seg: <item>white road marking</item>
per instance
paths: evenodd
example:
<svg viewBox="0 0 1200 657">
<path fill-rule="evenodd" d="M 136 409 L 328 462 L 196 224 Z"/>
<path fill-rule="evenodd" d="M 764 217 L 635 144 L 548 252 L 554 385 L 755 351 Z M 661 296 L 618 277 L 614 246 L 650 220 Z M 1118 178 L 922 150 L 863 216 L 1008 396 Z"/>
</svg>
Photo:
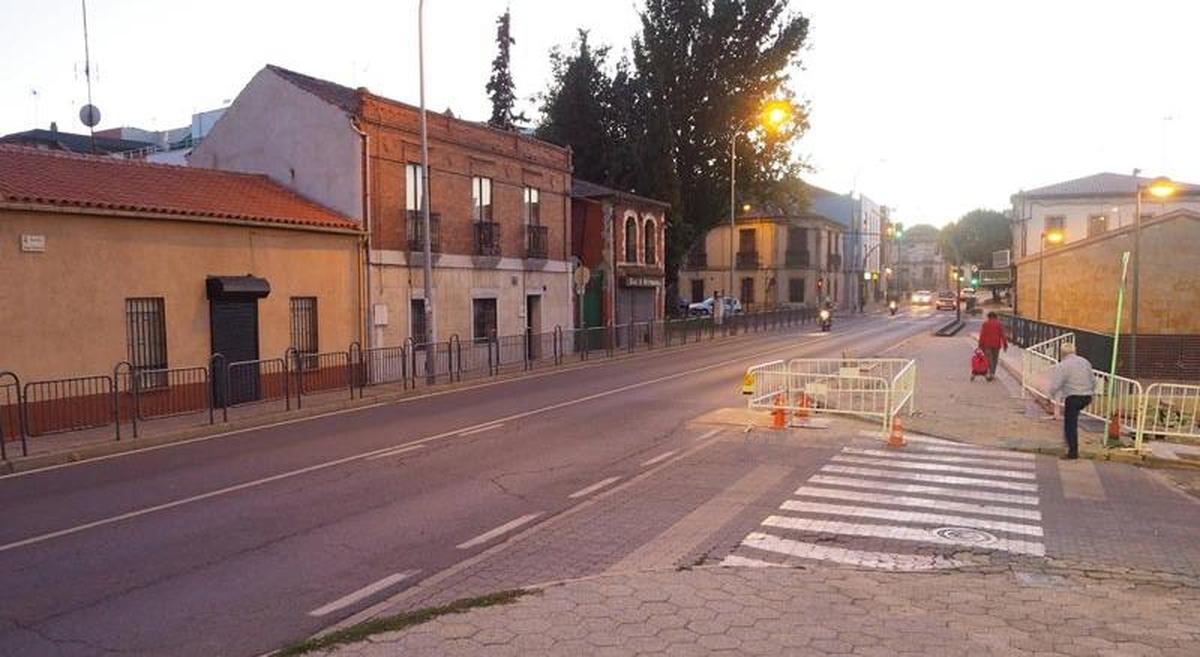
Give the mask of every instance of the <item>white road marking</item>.
<svg viewBox="0 0 1200 657">
<path fill-rule="evenodd" d="M 1011 482 L 965 477 L 919 473 L 897 472 L 879 469 L 834 465 L 822 466 L 821 471 L 839 474 L 886 478 L 937 484 L 947 484 L 995 488 L 1033 493 L 1037 493 L 1037 485 L 1032 483 Z"/>
<path fill-rule="evenodd" d="M 693 442 L 701 442 L 719 433 L 724 430 L 719 427 L 710 430 L 693 439 Z"/>
<path fill-rule="evenodd" d="M 993 530 L 1039 537 L 1044 534 L 1039 526 L 955 515 L 938 514 L 865 507 L 788 500 L 781 505 L 782 510 L 825 515 L 837 515 L 941 526 L 967 527 L 988 530 Z"/>
<path fill-rule="evenodd" d="M 837 455 L 831 460 L 840 463 L 908 469 L 942 472 L 1032 480 L 1036 478 L 1036 473 L 1027 471 L 1005 470 L 933 463 L 910 461 L 898 456 L 891 458 L 874 458 Z"/>
<path fill-rule="evenodd" d="M 1035 509 L 985 505 L 928 498 L 834 489 L 811 486 L 803 486 L 795 491 L 795 495 L 828 499 L 872 503 L 886 505 L 925 508 L 1009 517 L 1038 522 L 1042 519 L 1039 511 Z"/>
<path fill-rule="evenodd" d="M 318 617 L 340 610 L 376 593 L 392 586 L 397 583 L 414 575 L 420 571 L 412 570 L 404 572 L 392 574 L 309 612 L 309 616 Z"/>
<path fill-rule="evenodd" d="M 969 499 L 1016 504 L 1039 505 L 1039 499 L 1035 496 L 972 490 L 915 484 L 905 484 L 872 480 L 822 475 L 818 474 L 807 480 L 812 483 L 875 490 L 884 490 L 902 493 L 921 494 L 928 494 Z"/>
<path fill-rule="evenodd" d="M 743 557 L 738 555 L 730 554 L 723 559 L 720 565 L 723 567 L 740 567 L 763 568 L 780 568 L 789 567 L 784 564 L 775 563 L 762 560 Z"/>
<path fill-rule="evenodd" d="M 1029 461 L 1016 461 L 1000 459 L 922 453 L 918 451 L 906 450 L 900 452 L 877 449 L 866 449 L 851 447 L 844 447 L 842 453 L 859 456 L 895 458 L 899 457 L 911 460 L 938 462 L 966 465 L 976 465 L 1026 468 L 1031 469 L 1036 467 L 1036 463 Z"/>
<path fill-rule="evenodd" d="M 567 496 L 571 499 L 574 499 L 588 495 L 614 483 L 620 479 L 619 475 L 605 479 L 577 491 Z"/>
<path fill-rule="evenodd" d="M 456 547 L 461 550 L 469 549 L 476 546 L 490 541 L 502 535 L 526 524 L 543 515 L 541 512 L 524 515 L 465 542 L 458 544 Z"/>
<path fill-rule="evenodd" d="M 922 555 L 865 551 L 822 545 L 789 539 L 754 531 L 745 538 L 743 545 L 757 549 L 795 557 L 877 568 L 885 570 L 906 571 L 919 571 L 963 566 L 964 562 L 939 555 Z M 721 565 L 742 565 L 739 561 L 743 560 L 753 562 L 757 560 L 731 555 L 723 561 Z"/>
<path fill-rule="evenodd" d="M 414 445 L 395 449 L 394 449 L 368 457 L 366 460 L 375 460 L 393 456 L 407 452 L 413 451 L 424 448 L 424 445 Z"/>
<path fill-rule="evenodd" d="M 847 523 L 834 521 L 791 518 L 773 515 L 768 517 L 762 524 L 766 526 L 809 532 L 879 538 L 944 545 L 964 546 L 976 548 L 993 549 L 1041 557 L 1045 555 L 1044 545 L 1038 542 L 1010 539 L 999 539 L 986 543 L 945 537 L 933 530 L 900 526 Z"/>
<path fill-rule="evenodd" d="M 503 423 L 496 423 L 477 428 L 460 432 L 459 432 L 458 436 L 467 436 L 497 429 L 505 425 Z"/>
<path fill-rule="evenodd" d="M 920 444 L 912 446 L 918 451 L 925 452 L 981 455 L 994 459 L 998 458 L 1025 461 L 1032 461 L 1036 459 L 1036 455 L 1031 453 L 1023 452 L 982 449 L 975 447 L 965 447 L 929 444 Z"/>
<path fill-rule="evenodd" d="M 654 465 L 674 455 L 679 450 L 672 450 L 654 457 L 641 463 L 641 467 L 646 467 Z"/>
</svg>

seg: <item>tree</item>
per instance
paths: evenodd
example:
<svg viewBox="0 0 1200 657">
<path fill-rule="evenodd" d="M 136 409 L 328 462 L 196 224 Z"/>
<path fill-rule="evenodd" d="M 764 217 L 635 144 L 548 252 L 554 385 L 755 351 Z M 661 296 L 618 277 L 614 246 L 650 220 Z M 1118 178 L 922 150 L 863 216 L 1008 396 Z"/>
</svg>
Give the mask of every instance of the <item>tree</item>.
<svg viewBox="0 0 1200 657">
<path fill-rule="evenodd" d="M 537 137 L 572 149 L 576 177 L 603 184 L 613 184 L 615 176 L 612 165 L 613 149 L 617 137 L 612 102 L 612 80 L 604 71 L 609 49 L 605 47 L 594 48 L 590 45 L 588 32 L 581 29 L 571 52 L 565 54 L 557 48 L 551 52 L 553 74 L 550 89 L 541 97 L 543 117 L 537 129 Z"/>
<path fill-rule="evenodd" d="M 486 86 L 486 90 L 492 103 L 492 113 L 488 123 L 492 127 L 507 130 L 513 130 L 518 122 L 523 122 L 527 120 L 523 113 L 518 114 L 514 111 L 515 103 L 515 84 L 511 74 L 510 61 L 510 48 L 515 42 L 510 33 L 510 11 L 506 10 L 497 20 L 497 32 L 496 39 L 498 52 L 492 64 L 492 74 Z"/>
<path fill-rule="evenodd" d="M 972 264 L 989 267 L 993 251 L 1011 248 L 1012 235 L 1008 218 L 1004 213 L 985 209 L 976 209 L 964 215 L 958 220 L 943 227 L 940 238 L 943 254 L 956 265 L 965 265 Z"/>
</svg>

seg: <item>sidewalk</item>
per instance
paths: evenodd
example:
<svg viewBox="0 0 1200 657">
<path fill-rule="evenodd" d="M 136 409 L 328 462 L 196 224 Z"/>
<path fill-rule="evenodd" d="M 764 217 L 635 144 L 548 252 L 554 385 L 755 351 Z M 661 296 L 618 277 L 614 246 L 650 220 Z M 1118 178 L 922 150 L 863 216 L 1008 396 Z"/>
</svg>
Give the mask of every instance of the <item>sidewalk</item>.
<svg viewBox="0 0 1200 657">
<path fill-rule="evenodd" d="M 1193 655 L 1200 633 L 1195 617 L 1200 591 L 1193 583 L 1166 578 L 1112 579 L 1097 571 L 992 570 L 898 574 L 830 567 L 812 569 L 784 568 L 703 567 L 691 570 L 608 575 L 539 588 L 510 603 L 436 616 L 433 620 L 318 653 L 338 657 L 508 656 L 699 655 L 910 655 L 914 656 L 1043 655 Z"/>
</svg>

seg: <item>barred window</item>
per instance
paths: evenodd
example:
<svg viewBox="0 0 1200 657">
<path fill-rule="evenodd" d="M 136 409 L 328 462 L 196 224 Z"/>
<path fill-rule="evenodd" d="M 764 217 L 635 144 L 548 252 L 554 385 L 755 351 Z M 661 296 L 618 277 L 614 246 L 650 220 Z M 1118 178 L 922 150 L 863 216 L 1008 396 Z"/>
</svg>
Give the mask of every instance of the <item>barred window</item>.
<svg viewBox="0 0 1200 657">
<path fill-rule="evenodd" d="M 488 338 L 496 333 L 497 327 L 497 300 L 493 298 L 477 298 L 472 300 L 473 312 L 473 337 L 476 342 L 486 342 Z"/>
<path fill-rule="evenodd" d="M 425 305 L 423 299 L 410 299 L 410 323 L 411 327 L 410 334 L 414 345 L 418 346 L 426 344 L 429 340 L 429 336 L 427 335 Z"/>
<path fill-rule="evenodd" d="M 314 354 L 319 352 L 318 333 L 317 299 L 313 297 L 291 297 L 290 302 L 291 347 L 301 354 Z"/>
<path fill-rule="evenodd" d="M 128 356 L 132 368 L 141 378 L 139 385 L 144 388 L 158 387 L 165 384 L 165 376 L 160 373 L 146 375 L 142 372 L 168 369 L 167 346 L 165 324 L 165 301 L 160 296 L 151 298 L 126 298 L 126 312 Z"/>
</svg>

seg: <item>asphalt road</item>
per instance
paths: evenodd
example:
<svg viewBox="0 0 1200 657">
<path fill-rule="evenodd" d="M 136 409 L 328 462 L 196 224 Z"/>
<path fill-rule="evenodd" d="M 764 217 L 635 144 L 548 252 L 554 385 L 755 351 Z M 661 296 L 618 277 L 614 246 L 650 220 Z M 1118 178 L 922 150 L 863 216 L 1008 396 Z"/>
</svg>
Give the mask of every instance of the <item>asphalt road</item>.
<svg viewBox="0 0 1200 657">
<path fill-rule="evenodd" d="M 678 428 L 706 411 L 744 403 L 737 390 L 741 372 L 756 362 L 794 356 L 869 355 L 937 325 L 942 316 L 928 312 L 839 320 L 832 334 L 814 334 L 812 325 L 713 346 L 700 346 L 514 381 L 500 382 L 94 462 L 0 478 L 0 582 L 0 655 L 257 655 L 315 631 L 484 550 L 508 532 L 530 527 L 576 505 L 584 497 L 690 440 Z"/>
</svg>

